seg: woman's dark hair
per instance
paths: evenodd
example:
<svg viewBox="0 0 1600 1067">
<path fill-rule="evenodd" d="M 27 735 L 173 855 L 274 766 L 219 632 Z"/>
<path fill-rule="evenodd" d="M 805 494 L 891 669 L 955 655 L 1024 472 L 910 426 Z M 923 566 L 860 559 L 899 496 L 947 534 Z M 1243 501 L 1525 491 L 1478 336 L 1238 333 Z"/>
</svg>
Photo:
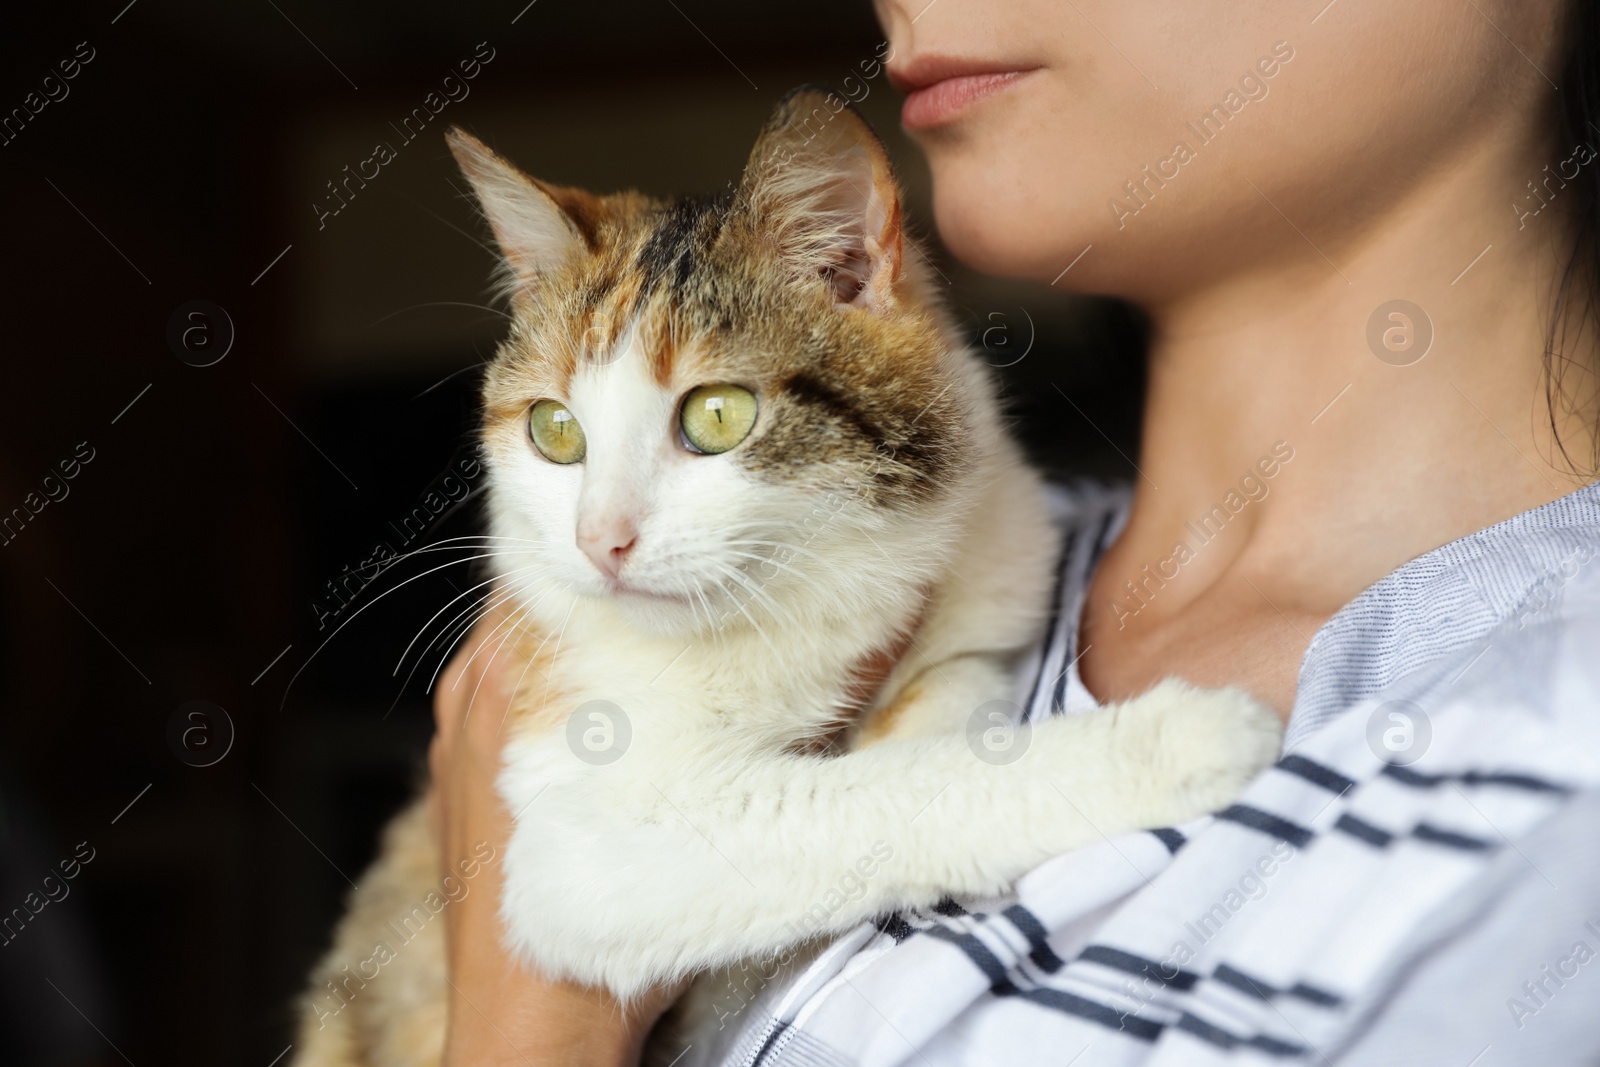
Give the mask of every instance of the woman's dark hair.
<svg viewBox="0 0 1600 1067">
<path fill-rule="evenodd" d="M 1600 323 L 1600 157 L 1600 50 L 1600 1 L 1574 0 L 1567 14 L 1567 58 L 1559 81 L 1561 145 L 1564 150 L 1583 143 L 1591 152 L 1590 160 L 1572 180 L 1568 210 L 1572 217 L 1571 248 L 1556 290 L 1545 354 L 1545 381 L 1550 424 L 1560 443 L 1560 414 L 1595 398 L 1600 370 L 1564 353 L 1570 326 L 1576 332 L 1575 347 L 1579 347 L 1587 328 L 1591 339 Z M 1600 430 L 1597 426 L 1588 475 L 1600 470 Z M 1563 442 L 1559 447 L 1570 468 L 1579 470 Z M 1570 392 L 1566 386 L 1571 372 L 1577 374 L 1576 389 Z"/>
</svg>

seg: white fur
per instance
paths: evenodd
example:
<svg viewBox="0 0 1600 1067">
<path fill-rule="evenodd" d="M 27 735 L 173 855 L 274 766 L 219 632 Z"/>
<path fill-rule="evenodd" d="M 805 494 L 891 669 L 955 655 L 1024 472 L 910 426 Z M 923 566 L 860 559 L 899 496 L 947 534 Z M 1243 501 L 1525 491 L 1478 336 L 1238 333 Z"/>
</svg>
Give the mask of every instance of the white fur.
<svg viewBox="0 0 1600 1067">
<path fill-rule="evenodd" d="M 995 893 L 1042 860 L 1105 835 L 1180 822 L 1224 805 L 1277 751 L 1277 717 L 1234 691 L 1202 692 L 1172 681 L 1123 706 L 1037 725 L 1020 761 L 993 767 L 974 756 L 964 731 L 975 708 L 1010 694 L 1014 663 L 1039 635 L 1056 539 L 1045 514 L 1041 487 L 999 427 L 991 386 L 974 360 L 952 349 L 948 369 L 971 402 L 961 449 L 974 463 L 935 503 L 898 513 L 844 493 L 827 498 L 745 474 L 732 454 L 695 456 L 676 444 L 676 396 L 655 385 L 631 339 L 613 364 L 582 366 L 566 400 L 587 434 L 588 459 L 565 467 L 543 460 L 515 427 L 490 438 L 493 532 L 501 539 L 496 564 L 524 619 L 554 633 L 559 651 L 548 683 L 575 708 L 593 698 L 614 702 L 628 718 L 632 743 L 616 763 L 596 767 L 576 758 L 562 729 L 514 738 L 497 786 L 517 821 L 507 854 L 503 914 L 511 944 L 547 974 L 603 984 L 625 998 L 647 985 L 770 952 L 796 941 L 826 900 L 826 933 L 900 906 L 930 904 L 943 895 Z M 887 739 L 834 757 L 793 755 L 788 749 L 837 721 L 851 669 L 914 620 L 929 596 L 914 642 L 882 691 L 916 690 Z M 575 544 L 579 522 L 624 516 L 639 536 L 622 569 L 620 593 Z M 839 879 L 880 839 L 893 850 L 857 898 L 832 908 Z M 757 559 L 784 544 L 800 551 L 764 574 Z"/>
</svg>

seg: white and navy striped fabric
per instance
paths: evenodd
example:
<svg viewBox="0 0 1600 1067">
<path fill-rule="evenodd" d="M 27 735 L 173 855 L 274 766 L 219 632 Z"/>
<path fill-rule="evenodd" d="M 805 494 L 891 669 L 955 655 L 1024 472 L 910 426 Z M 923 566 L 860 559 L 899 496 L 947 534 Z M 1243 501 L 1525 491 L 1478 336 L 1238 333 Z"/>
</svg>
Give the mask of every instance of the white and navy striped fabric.
<svg viewBox="0 0 1600 1067">
<path fill-rule="evenodd" d="M 1600 1064 L 1600 562 L 1600 482 L 1415 559 L 1364 592 L 1320 628 L 1305 654 L 1282 760 L 1256 780 L 1232 807 L 1190 825 L 1120 836 L 1057 858 L 1030 872 L 1005 899 L 945 902 L 928 913 L 897 913 L 855 930 L 751 989 L 684 1053 L 679 1063 L 774 1067 L 920 1064 L 1079 1067 L 1300 1062 L 1470 1066 Z M 1018 685 L 1031 717 L 1082 712 L 1095 704 L 1077 676 L 1075 631 L 1088 576 L 1126 516 L 1125 492 L 1074 486 L 1059 499 L 1065 538 L 1055 623 Z M 1052 811 L 1025 811 L 1009 818 L 1049 819 Z"/>
</svg>

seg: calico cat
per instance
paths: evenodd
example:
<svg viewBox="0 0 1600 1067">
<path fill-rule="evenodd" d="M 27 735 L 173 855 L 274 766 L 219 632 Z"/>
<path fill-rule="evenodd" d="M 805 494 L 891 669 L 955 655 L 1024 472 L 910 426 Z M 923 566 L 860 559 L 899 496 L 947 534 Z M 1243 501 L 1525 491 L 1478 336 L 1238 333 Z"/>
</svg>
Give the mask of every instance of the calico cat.
<svg viewBox="0 0 1600 1067">
<path fill-rule="evenodd" d="M 458 129 L 448 139 L 502 250 L 514 321 L 484 381 L 482 449 L 489 463 L 493 566 L 515 611 L 507 645 L 526 665 L 512 695 L 500 794 L 517 819 L 504 853 L 502 915 L 510 948 L 545 974 L 608 987 L 620 997 L 845 929 L 896 908 L 1000 891 L 1039 862 L 1106 835 L 1181 822 L 1223 807 L 1279 750 L 1278 717 L 1236 691 L 1201 691 L 1172 680 L 1123 705 L 1034 724 L 1017 759 L 981 759 L 1013 692 L 1013 674 L 1044 628 L 1057 545 L 1042 484 L 1008 436 L 994 384 L 941 306 L 903 226 L 899 193 L 882 146 L 855 111 L 822 90 L 800 89 L 786 97 L 760 135 L 738 187 L 726 195 L 664 202 L 629 192 L 604 197 L 531 179 Z M 444 1030 L 443 922 L 432 922 L 355 987 L 349 977 L 439 883 L 439 857 L 420 807 L 394 824 L 314 982 L 297 1049 L 299 1064 L 436 1065 Z M 907 647 L 866 712 L 853 718 L 852 671 L 877 649 Z M 863 856 L 888 851 L 853 900 L 834 889 Z"/>
</svg>

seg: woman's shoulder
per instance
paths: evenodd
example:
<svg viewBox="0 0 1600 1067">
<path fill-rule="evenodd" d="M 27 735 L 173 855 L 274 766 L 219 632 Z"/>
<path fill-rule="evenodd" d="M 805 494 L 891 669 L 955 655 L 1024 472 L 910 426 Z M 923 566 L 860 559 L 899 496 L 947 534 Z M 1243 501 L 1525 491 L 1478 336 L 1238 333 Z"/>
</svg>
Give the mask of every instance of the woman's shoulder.
<svg viewBox="0 0 1600 1067">
<path fill-rule="evenodd" d="M 1312 638 L 1301 666 L 1297 701 L 1287 739 L 1291 746 L 1354 705 L 1373 699 L 1409 702 L 1422 708 L 1465 699 L 1497 702 L 1506 707 L 1548 706 L 1558 665 L 1588 661 L 1584 648 L 1600 647 L 1600 482 L 1420 555 L 1371 586 L 1329 619 Z"/>
</svg>

